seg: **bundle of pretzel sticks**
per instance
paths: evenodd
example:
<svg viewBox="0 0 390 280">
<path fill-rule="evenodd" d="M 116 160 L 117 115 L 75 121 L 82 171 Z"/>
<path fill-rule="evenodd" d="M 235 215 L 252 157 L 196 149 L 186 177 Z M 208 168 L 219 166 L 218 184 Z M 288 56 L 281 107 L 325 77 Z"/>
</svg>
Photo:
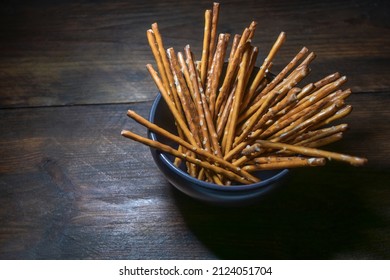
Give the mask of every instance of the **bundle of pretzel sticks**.
<svg viewBox="0 0 390 280">
<path fill-rule="evenodd" d="M 299 86 L 301 82 L 310 72 L 309 66 L 316 56 L 304 46 L 276 76 L 270 74 L 274 58 L 286 39 L 285 33 L 281 32 L 259 68 L 255 66 L 259 49 L 251 44 L 258 23 L 254 21 L 239 34 L 234 35 L 229 51 L 230 34 L 222 33 L 217 36 L 217 26 L 220 7 L 219 3 L 213 3 L 212 9 L 206 10 L 204 16 L 204 34 L 201 58 L 197 62 L 189 45 L 185 46 L 184 52 L 175 52 L 173 48 L 165 49 L 157 23 L 152 24 L 151 29 L 146 30 L 148 41 L 157 65 L 157 72 L 150 63 L 147 68 L 174 118 L 178 134 L 173 134 L 145 119 L 130 109 L 127 115 L 153 132 L 162 135 L 178 144 L 178 149 L 125 130 L 121 135 L 175 156 L 175 165 L 185 164 L 188 173 L 193 177 L 220 185 L 257 183 L 262 179 L 253 175 L 255 171 L 310 166 L 321 166 L 330 160 L 343 161 L 355 166 L 364 165 L 368 159 L 323 150 L 318 148 L 341 139 L 348 126 L 347 124 L 330 125 L 331 123 L 348 115 L 352 109 L 351 105 L 346 104 L 346 99 L 351 93 L 350 89 L 340 89 L 347 79 L 338 73 L 331 74 L 318 81 Z"/>
</svg>

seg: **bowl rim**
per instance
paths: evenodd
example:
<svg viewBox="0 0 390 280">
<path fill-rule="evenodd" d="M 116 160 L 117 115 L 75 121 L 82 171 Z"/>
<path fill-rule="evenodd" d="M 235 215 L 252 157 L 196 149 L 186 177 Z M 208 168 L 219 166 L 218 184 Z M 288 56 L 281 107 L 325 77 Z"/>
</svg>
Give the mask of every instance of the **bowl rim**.
<svg viewBox="0 0 390 280">
<path fill-rule="evenodd" d="M 170 170 L 182 177 L 183 179 L 188 180 L 193 183 L 199 185 L 204 188 L 209 189 L 220 191 L 246 191 L 266 187 L 271 184 L 283 178 L 289 173 L 289 169 L 282 169 L 274 175 L 268 178 L 256 183 L 244 185 L 244 184 L 235 185 L 227 186 L 221 186 L 216 184 L 203 181 L 193 177 L 179 168 L 176 167 L 171 160 L 168 159 L 167 155 L 163 152 L 157 150 L 157 154 L 160 158 Z M 157 107 L 160 101 L 164 101 L 160 92 L 159 91 L 152 104 L 149 115 L 149 121 L 154 123 L 155 116 Z M 149 137 L 153 140 L 157 140 L 157 135 L 155 132 L 148 130 Z"/>
</svg>

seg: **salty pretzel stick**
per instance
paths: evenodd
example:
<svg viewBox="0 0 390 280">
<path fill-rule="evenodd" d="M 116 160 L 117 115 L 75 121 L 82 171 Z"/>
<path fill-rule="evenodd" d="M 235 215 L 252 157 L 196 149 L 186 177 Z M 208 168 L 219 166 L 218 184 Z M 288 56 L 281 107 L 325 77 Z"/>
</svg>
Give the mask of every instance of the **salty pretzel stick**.
<svg viewBox="0 0 390 280">
<path fill-rule="evenodd" d="M 191 94 L 191 98 L 193 99 L 193 89 L 189 72 L 188 68 L 183 55 L 180 51 L 177 55 L 179 63 L 181 67 L 181 70 L 184 76 L 189 90 Z"/>
<path fill-rule="evenodd" d="M 309 167 L 317 166 L 321 166 L 325 165 L 326 161 L 324 158 L 310 158 L 294 157 L 290 157 L 292 158 L 287 158 L 287 160 L 264 163 L 252 165 L 247 165 L 242 168 L 246 171 L 251 172 L 262 170 L 282 169 L 286 168 Z"/>
<path fill-rule="evenodd" d="M 264 139 L 268 138 L 272 135 L 278 136 L 286 132 L 298 123 L 299 123 L 306 119 L 313 117 L 322 108 L 328 104 L 330 99 L 331 98 L 327 97 L 318 102 L 308 106 L 295 114 L 285 119 L 284 116 L 280 117 L 273 122 L 270 126 L 265 129 L 256 131 L 256 137 Z"/>
<path fill-rule="evenodd" d="M 272 163 L 277 162 L 290 161 L 298 159 L 302 159 L 302 157 L 298 156 L 264 156 L 260 157 L 257 157 L 252 159 L 248 164 L 261 164 Z M 307 159 L 306 157 L 305 159 Z"/>
<path fill-rule="evenodd" d="M 132 110 L 128 110 L 127 115 L 142 125 L 146 127 L 152 131 L 161 135 L 175 142 L 193 152 L 200 156 L 209 162 L 212 162 L 233 172 L 249 180 L 249 181 L 256 182 L 260 180 L 258 178 L 246 172 L 244 172 L 239 168 L 238 168 L 231 163 L 217 156 L 212 153 L 198 147 L 192 145 L 186 141 L 179 137 L 156 125 L 150 122 Z"/>
<path fill-rule="evenodd" d="M 264 80 L 272 62 L 273 61 L 265 61 L 265 64 L 261 65 L 259 69 L 255 78 L 250 86 L 249 90 L 248 91 L 245 95 L 245 100 L 244 100 L 242 105 L 241 112 L 245 111 L 245 110 L 248 106 L 252 100 L 256 92 L 256 90 Z"/>
<path fill-rule="evenodd" d="M 165 67 L 163 57 L 166 58 L 164 50 L 162 44 L 162 40 L 160 35 L 158 31 L 157 24 L 151 25 L 157 33 L 150 29 L 147 32 L 147 36 L 149 44 L 151 48 L 157 64 L 160 73 L 163 81 L 163 84 L 167 91 L 168 95 L 174 101 L 177 108 L 180 114 L 183 115 L 183 111 L 177 97 L 176 89 L 174 87 L 173 90 L 174 94 L 171 94 L 172 90 L 172 86 L 169 78 L 168 71 L 170 75 L 170 70 Z M 183 136 L 183 134 L 180 127 L 177 127 L 179 135 Z M 175 158 L 175 165 L 179 165 L 180 163 L 179 158 Z M 178 148 L 181 150 L 181 147 Z"/>
<path fill-rule="evenodd" d="M 237 80 L 233 87 L 232 91 L 229 95 L 228 100 L 223 104 L 222 108 L 223 108 L 219 114 L 217 120 L 217 128 L 218 126 L 217 132 L 219 137 L 221 137 L 221 131 L 225 126 L 228 118 L 227 116 L 230 112 L 231 107 L 233 100 L 234 93 L 236 89 L 237 84 Z M 246 73 L 244 73 L 244 80 L 245 88 L 248 83 L 249 79 L 251 78 L 252 72 L 254 68 L 256 63 L 256 59 L 259 52 L 259 48 L 249 45 L 250 51 L 250 55 L 248 65 L 246 71 Z M 242 98 L 243 99 L 241 103 L 240 107 L 244 107 L 244 103 L 248 97 L 248 96 L 244 94 Z"/>
<path fill-rule="evenodd" d="M 233 41 L 229 57 L 228 62 L 232 61 L 234 57 L 234 55 L 236 51 L 238 46 L 241 39 L 241 35 L 240 34 L 236 34 L 233 39 Z"/>
<path fill-rule="evenodd" d="M 211 116 L 212 116 L 214 120 L 215 109 L 215 104 L 218 87 L 219 82 L 223 67 L 226 51 L 228 40 L 230 36 L 229 34 L 220 34 L 219 36 L 217 45 L 210 69 L 209 68 L 206 90 L 206 98 L 208 98 L 208 102 Z"/>
<path fill-rule="evenodd" d="M 297 96 L 297 99 L 300 100 L 307 96 L 307 95 L 312 93 L 315 90 L 317 90 L 330 83 L 333 82 L 341 77 L 339 73 L 337 72 L 332 74 L 331 74 L 318 81 L 314 83 L 311 83 L 305 86 L 302 90 Z"/>
<path fill-rule="evenodd" d="M 367 161 L 367 159 L 352 156 L 323 150 L 313 148 L 309 148 L 301 146 L 292 145 L 284 143 L 267 141 L 268 140 L 256 140 L 256 143 L 253 145 L 259 145 L 259 148 L 268 148 L 285 151 L 291 151 L 302 155 L 327 158 L 330 160 L 335 160 L 347 162 L 355 166 L 359 166 L 364 165 Z"/>
<path fill-rule="evenodd" d="M 266 71 L 274 58 L 276 54 L 283 44 L 285 40 L 286 36 L 284 32 L 281 32 L 271 49 L 266 58 L 265 58 L 263 63 L 256 75 L 254 80 L 251 85 L 247 94 L 249 99 L 251 99 L 263 78 L 264 78 Z M 245 103 L 245 107 L 242 108 L 246 108 L 246 104 Z"/>
<path fill-rule="evenodd" d="M 264 113 L 266 109 L 270 106 L 275 98 L 279 94 L 285 94 L 290 89 L 296 85 L 298 81 L 300 81 L 303 77 L 307 75 L 308 69 L 307 67 L 301 67 L 297 73 L 297 77 L 295 79 L 291 79 L 287 80 L 287 84 L 282 88 L 278 91 L 279 88 L 275 88 L 265 96 L 265 100 L 261 103 L 260 107 L 250 118 L 250 119 L 245 122 L 243 127 L 243 131 L 239 137 L 235 141 L 236 145 L 245 139 L 249 134 L 260 119 Z"/>
<path fill-rule="evenodd" d="M 214 124 L 214 122 L 211 116 L 206 96 L 202 87 L 199 75 L 197 75 L 198 81 L 199 91 L 204 114 L 209 135 L 211 139 L 212 148 L 214 152 L 217 156 L 222 157 L 221 149 L 219 143 L 218 138 Z"/>
<path fill-rule="evenodd" d="M 296 102 L 296 95 L 300 92 L 299 88 L 293 87 L 287 94 L 284 99 L 283 99 L 275 105 L 268 110 L 261 118 L 258 123 L 254 126 L 252 130 L 254 131 L 258 129 L 262 128 L 271 120 L 272 120 L 275 115 L 280 112 L 284 112 L 282 111 L 291 104 Z"/>
<path fill-rule="evenodd" d="M 179 98 L 176 90 L 175 83 L 168 59 L 167 54 L 164 47 L 161 35 L 160 34 L 157 23 L 153 23 L 155 24 L 152 24 L 152 29 L 155 34 L 158 47 L 160 54 L 168 80 L 170 89 L 172 93 L 173 97 L 173 99 L 178 110 L 181 115 L 184 116 L 184 113 L 180 103 L 180 99 Z"/>
<path fill-rule="evenodd" d="M 331 144 L 342 139 L 343 135 L 344 134 L 340 132 L 335 134 L 327 136 L 323 138 L 318 139 L 311 142 L 309 142 L 302 146 L 313 148 L 316 148 Z"/>
<path fill-rule="evenodd" d="M 335 102 L 337 100 L 344 100 L 351 95 L 352 92 L 351 89 L 348 89 L 344 90 L 340 92 L 335 92 L 335 93 L 330 95 L 332 98 L 332 102 Z"/>
<path fill-rule="evenodd" d="M 305 85 L 297 95 L 298 96 L 296 96 L 298 100 L 300 100 L 305 97 L 312 92 L 315 88 L 314 83 L 310 83 L 306 85 Z"/>
<path fill-rule="evenodd" d="M 251 77 L 253 72 L 259 51 L 258 47 L 256 47 L 250 46 L 251 50 L 250 59 L 249 58 L 249 63 L 245 76 L 245 80 L 246 78 L 245 84 L 248 84 L 249 80 Z M 246 108 L 252 99 L 253 97 L 247 89 L 243 97 L 240 108 L 240 113 Z M 264 77 L 265 77 L 269 69 L 269 67 L 272 62 L 270 62 L 266 67 Z M 267 79 L 262 79 L 259 84 L 258 86 L 261 86 L 259 85 Z M 260 68 L 259 72 L 262 69 Z"/>
<path fill-rule="evenodd" d="M 189 68 L 190 77 L 192 85 L 194 92 L 194 101 L 196 109 L 198 113 L 199 118 L 199 122 L 202 138 L 202 144 L 205 149 L 210 151 L 211 149 L 209 140 L 209 136 L 204 110 L 202 104 L 201 94 L 199 89 L 199 85 L 197 76 L 197 72 L 192 55 L 190 46 L 188 45 L 185 47 L 186 61 Z"/>
<path fill-rule="evenodd" d="M 155 59 L 162 81 L 163 84 L 167 91 L 168 95 L 172 98 L 169 83 L 167 76 L 159 50 L 155 35 L 152 29 L 148 29 L 146 35 L 147 33 L 147 38 L 151 49 Z"/>
<path fill-rule="evenodd" d="M 251 40 L 253 39 L 257 25 L 257 22 L 256 21 L 252 21 L 249 27 L 249 31 L 250 31 L 248 38 L 248 40 L 252 41 Z"/>
<path fill-rule="evenodd" d="M 316 129 L 320 127 L 324 126 L 334 121 L 342 118 L 348 115 L 352 110 L 352 106 L 350 105 L 348 105 L 343 108 L 342 108 L 338 111 L 332 116 L 320 123 L 319 123 L 311 128 L 314 129 Z"/>
<path fill-rule="evenodd" d="M 300 100 L 296 107 L 295 107 L 283 116 L 281 117 L 280 121 L 282 121 L 288 118 L 307 107 L 311 104 L 313 104 L 320 100 L 331 93 L 345 83 L 347 79 L 343 76 L 335 81 L 328 84 L 315 91 L 311 94 Z"/>
<path fill-rule="evenodd" d="M 165 72 L 164 70 L 168 83 L 167 85 L 171 86 L 172 84 L 169 78 L 169 64 L 167 58 L 165 54 L 165 50 L 160 32 L 159 33 L 158 24 L 156 23 L 151 24 L 152 30 L 156 40 L 156 44 L 159 52 L 160 58 L 161 59 Z M 165 82 L 167 81 L 162 80 Z"/>
<path fill-rule="evenodd" d="M 228 121 L 228 120 L 233 102 L 234 94 L 229 94 L 229 95 L 228 99 L 227 99 L 222 112 L 218 114 L 217 123 L 217 134 L 219 139 L 221 139 L 225 130 L 224 129 Z M 235 87 L 232 89 L 235 90 Z"/>
<path fill-rule="evenodd" d="M 204 86 L 206 82 L 208 66 L 209 51 L 210 45 L 211 25 L 211 20 L 212 14 L 211 10 L 206 10 L 205 13 L 204 35 L 203 43 L 203 47 L 201 59 L 200 73 L 201 81 L 202 85 Z"/>
<path fill-rule="evenodd" d="M 287 91 L 293 87 L 303 79 L 307 76 L 310 71 L 307 64 L 301 64 L 282 81 L 269 92 L 266 91 L 267 87 L 261 92 L 267 92 L 250 107 L 240 115 L 239 122 L 241 122 L 251 117 L 262 105 L 262 104 L 266 99 L 268 94 L 274 92 L 280 92 L 284 95 Z"/>
<path fill-rule="evenodd" d="M 216 106 L 215 111 L 219 113 L 222 104 L 225 100 L 226 99 L 231 88 L 231 86 L 234 81 L 234 76 L 236 73 L 237 68 L 242 55 L 245 49 L 245 46 L 250 32 L 248 28 L 245 28 L 242 35 L 239 43 L 233 57 L 232 61 L 229 61 L 227 70 L 224 81 L 223 82 L 221 87 L 217 98 L 215 108 Z"/>
<path fill-rule="evenodd" d="M 272 141 L 277 142 L 285 141 L 285 140 L 290 138 L 295 134 L 300 131 L 304 131 L 307 128 L 322 121 L 322 120 L 326 119 L 332 115 L 336 112 L 338 108 L 342 107 L 345 103 L 343 101 L 339 101 L 336 103 L 331 105 L 317 113 L 314 116 L 307 119 L 304 117 L 296 122 L 297 123 L 293 123 L 285 129 L 287 130 L 282 133 L 281 131 L 276 134 L 272 137 Z"/>
<path fill-rule="evenodd" d="M 170 63 L 176 86 L 177 91 L 184 113 L 188 126 L 198 145 L 201 146 L 199 135 L 199 131 L 197 127 L 198 121 L 196 110 L 194 105 L 190 96 L 189 90 L 183 76 L 182 72 L 180 71 L 180 67 L 178 63 L 176 55 L 172 47 L 167 50 Z"/>
<path fill-rule="evenodd" d="M 333 134 L 346 131 L 348 129 L 348 125 L 346 124 L 342 124 L 334 126 L 317 130 L 313 130 L 300 135 L 293 140 L 292 144 L 303 146 L 307 143 L 326 137 Z"/>
<path fill-rule="evenodd" d="M 238 81 L 236 90 L 234 94 L 234 99 L 231 114 L 230 112 L 231 118 L 229 124 L 226 130 L 228 132 L 226 135 L 227 139 L 226 140 L 226 146 L 223 146 L 225 155 L 232 147 L 235 135 L 238 116 L 240 111 L 240 107 L 246 84 L 247 79 L 245 79 L 245 76 L 249 62 L 250 56 L 250 49 L 248 44 L 243 55 L 238 74 L 237 79 Z"/>
<path fill-rule="evenodd" d="M 168 94 L 156 72 L 151 64 L 147 64 L 147 68 L 155 83 L 158 88 L 159 88 L 160 92 L 174 117 L 177 124 L 182 130 L 184 134 L 188 140 L 192 145 L 197 146 L 197 143 L 187 126 L 184 120 L 178 111 L 174 103 L 170 98 Z"/>
<path fill-rule="evenodd" d="M 314 60 L 316 56 L 314 52 L 311 52 L 301 63 L 293 72 L 297 71 L 302 67 L 308 67 L 309 64 Z M 278 96 L 280 97 L 276 98 L 274 102 L 278 102 L 281 97 L 282 99 L 282 96 Z M 310 72 L 310 67 L 309 70 L 307 74 Z"/>
<path fill-rule="evenodd" d="M 197 165 L 201 167 L 216 173 L 221 174 L 231 180 L 244 184 L 249 184 L 254 183 L 240 176 L 233 172 L 220 167 L 209 163 L 206 161 L 202 161 L 198 159 L 191 156 L 187 156 L 186 154 L 178 152 L 177 150 L 167 145 L 161 143 L 157 141 L 154 141 L 136 134 L 130 131 L 123 130 L 121 133 L 124 137 L 128 138 L 146 145 L 161 151 L 165 152 Z"/>
<path fill-rule="evenodd" d="M 331 74 L 318 81 L 314 83 L 315 88 L 318 89 L 332 82 L 333 82 L 341 77 L 340 73 L 336 72 L 336 73 Z"/>
<path fill-rule="evenodd" d="M 270 91 L 278 84 L 282 81 L 287 74 L 288 73 L 292 70 L 303 57 L 308 53 L 308 49 L 304 46 L 294 57 L 282 70 L 282 71 L 278 73 L 272 81 L 267 85 L 265 89 L 262 90 L 255 100 L 255 102 Z"/>
<path fill-rule="evenodd" d="M 211 24 L 210 43 L 209 48 L 208 65 L 208 69 L 210 69 L 210 65 L 212 64 L 213 58 L 215 54 L 216 45 L 217 29 L 218 22 L 219 18 L 219 12 L 220 4 L 216 2 L 213 3 L 212 16 Z"/>
</svg>

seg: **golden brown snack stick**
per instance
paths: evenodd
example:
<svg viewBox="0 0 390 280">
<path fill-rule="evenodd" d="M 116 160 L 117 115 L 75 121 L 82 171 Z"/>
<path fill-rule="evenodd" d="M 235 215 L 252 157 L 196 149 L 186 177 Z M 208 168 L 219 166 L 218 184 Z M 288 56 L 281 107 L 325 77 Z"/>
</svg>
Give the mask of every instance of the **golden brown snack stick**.
<svg viewBox="0 0 390 280">
<path fill-rule="evenodd" d="M 201 59 L 200 71 L 201 83 L 203 87 L 206 83 L 207 74 L 208 70 L 208 63 L 210 43 L 211 29 L 212 11 L 210 10 L 206 10 L 205 13 L 204 35 L 203 42 L 203 47 Z"/>
<path fill-rule="evenodd" d="M 287 168 L 308 167 L 318 166 L 322 166 L 326 164 L 326 160 L 323 158 L 308 158 L 296 157 L 292 157 L 290 158 L 285 159 L 287 160 L 282 160 L 273 162 L 263 163 L 259 163 L 251 165 L 247 165 L 242 168 L 246 171 L 251 172 L 263 170 L 283 169 Z"/>
<path fill-rule="evenodd" d="M 256 140 L 256 143 L 253 145 L 257 145 L 261 148 L 267 148 L 284 151 L 291 151 L 302 155 L 326 158 L 330 160 L 336 160 L 350 163 L 351 165 L 358 166 L 364 165 L 367 161 L 367 159 L 348 155 L 327 151 L 313 148 L 309 148 L 302 146 L 290 145 L 290 144 L 275 142 L 264 140 Z"/>
<path fill-rule="evenodd" d="M 210 164 L 206 161 L 202 161 L 198 159 L 191 156 L 187 156 L 186 154 L 178 152 L 177 150 L 167 145 L 161 143 L 157 141 L 154 141 L 136 134 L 130 131 L 124 130 L 121 132 L 122 136 L 123 136 L 146 145 L 156 149 L 170 154 L 174 156 L 190 162 L 208 170 L 209 170 L 218 174 L 221 174 L 231 180 L 236 181 L 243 184 L 249 184 L 254 183 L 230 171 L 215 165 Z"/>
<path fill-rule="evenodd" d="M 199 155 L 208 161 L 216 164 L 240 175 L 244 177 L 253 182 L 259 181 L 259 179 L 253 176 L 246 172 L 244 172 L 235 166 L 231 163 L 201 148 L 194 146 L 188 142 L 177 136 L 154 124 L 145 119 L 132 110 L 128 110 L 127 115 L 142 125 L 146 127 L 152 131 L 165 137 L 173 141 L 186 148 L 196 154 Z"/>
</svg>

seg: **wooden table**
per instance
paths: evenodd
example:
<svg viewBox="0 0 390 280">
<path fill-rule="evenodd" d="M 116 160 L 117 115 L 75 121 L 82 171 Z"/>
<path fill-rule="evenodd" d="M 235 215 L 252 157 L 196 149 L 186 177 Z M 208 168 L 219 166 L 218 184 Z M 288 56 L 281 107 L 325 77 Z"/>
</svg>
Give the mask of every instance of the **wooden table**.
<svg viewBox="0 0 390 280">
<path fill-rule="evenodd" d="M 0 14 L 0 259 L 313 259 L 388 259 L 390 255 L 390 128 L 389 124 L 390 110 L 390 23 L 388 1 L 363 0 L 349 1 L 231 1 L 221 4 L 219 31 L 238 33 L 254 19 L 259 23 L 253 44 L 260 47 L 259 64 L 281 30 L 286 32 L 287 40 L 275 61 L 274 71 L 281 70 L 303 45 L 318 54 L 307 81 L 313 81 L 337 71 L 348 76 L 353 95 L 347 100 L 355 109 L 347 118 L 350 128 L 344 139 L 327 149 L 369 158 L 369 164 L 358 168 L 333 162 L 322 168 L 296 170 L 278 193 L 253 206 L 238 208 L 225 208 L 203 204 L 180 193 L 167 182 L 154 163 L 147 147 L 124 138 L 120 135 L 121 129 L 129 129 L 145 136 L 146 130 L 125 116 L 128 108 L 146 117 L 157 91 L 145 67 L 146 63 L 155 63 L 144 34 L 153 22 L 158 21 L 165 45 L 180 50 L 188 43 L 199 57 L 203 32 L 203 12 L 213 4 L 209 1 L 135 1 L 36 1 L 26 4 L 21 1 L 5 1 Z"/>
</svg>

